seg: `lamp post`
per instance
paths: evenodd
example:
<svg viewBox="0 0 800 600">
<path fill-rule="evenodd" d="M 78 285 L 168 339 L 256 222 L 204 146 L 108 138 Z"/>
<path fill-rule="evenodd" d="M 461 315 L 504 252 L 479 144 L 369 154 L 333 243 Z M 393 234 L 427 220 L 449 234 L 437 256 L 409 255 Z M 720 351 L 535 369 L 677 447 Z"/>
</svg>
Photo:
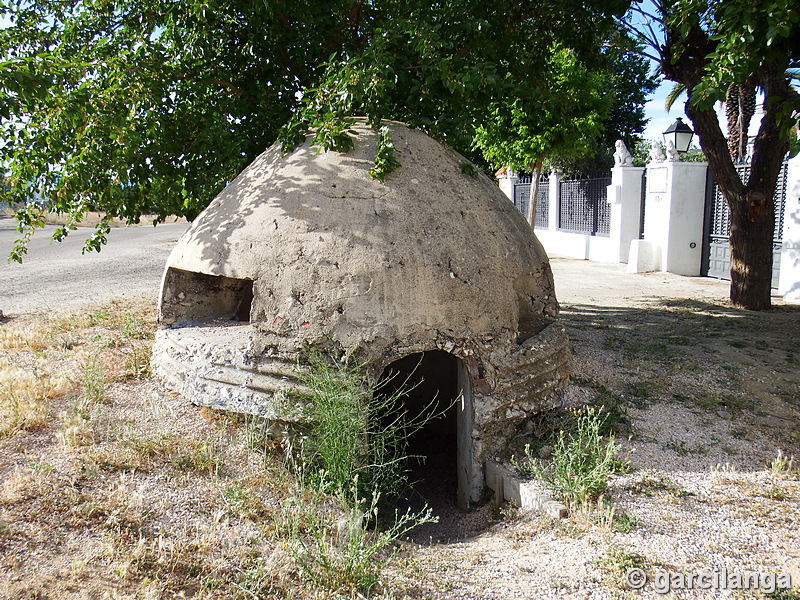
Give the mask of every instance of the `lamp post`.
<svg viewBox="0 0 800 600">
<path fill-rule="evenodd" d="M 679 116 L 674 123 L 669 126 L 663 133 L 665 142 L 672 141 L 676 150 L 680 153 L 688 152 L 694 132 L 692 128 L 683 122 Z"/>
</svg>

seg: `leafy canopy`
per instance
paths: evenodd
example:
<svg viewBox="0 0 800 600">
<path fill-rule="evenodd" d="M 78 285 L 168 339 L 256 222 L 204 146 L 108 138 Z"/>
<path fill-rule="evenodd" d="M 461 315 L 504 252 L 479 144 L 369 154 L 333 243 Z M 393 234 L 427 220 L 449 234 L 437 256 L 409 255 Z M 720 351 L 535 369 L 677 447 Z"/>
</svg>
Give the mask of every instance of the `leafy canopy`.
<svg viewBox="0 0 800 600">
<path fill-rule="evenodd" d="M 496 101 L 489 104 L 489 115 L 477 128 L 476 143 L 490 161 L 497 166 L 507 165 L 516 170 L 529 170 L 532 165 L 540 164 L 548 152 L 558 152 L 563 160 L 589 154 L 591 141 L 601 134 L 610 109 L 613 97 L 605 86 L 607 79 L 604 73 L 594 71 L 580 62 L 573 51 L 557 45 L 551 51 L 539 86 L 529 86 L 524 95 Z"/>
<path fill-rule="evenodd" d="M 600 73 L 611 73 L 609 57 L 598 49 L 611 35 L 615 20 L 628 5 L 623 0 L 531 0 L 503 5 L 477 0 L 451 0 L 433 3 L 420 0 L 266 0 L 195 0 L 179 4 L 168 0 L 35 0 L 26 2 L 0 1 L 12 24 L 0 32 L 0 135 L 4 141 L 0 153 L 9 186 L 4 200 L 23 203 L 36 193 L 47 199 L 48 209 L 79 219 L 89 209 L 134 223 L 151 214 L 157 223 L 172 215 L 192 218 L 247 164 L 281 136 L 288 147 L 313 130 L 317 144 L 346 149 L 349 119 L 360 114 L 377 127 L 383 119 L 399 119 L 422 129 L 477 160 L 481 150 L 500 159 L 504 140 L 493 133 L 491 143 L 475 138 L 479 126 L 499 132 L 492 119 L 524 119 L 523 113 L 550 131 L 540 142 L 563 145 L 563 153 L 573 153 L 609 119 L 607 91 L 601 90 Z M 394 165 L 390 141 L 384 135 L 373 176 L 384 178 Z M 18 214 L 24 239 L 41 223 L 41 214 L 31 206 Z M 88 246 L 99 249 L 108 228 L 103 222 Z M 583 94 L 571 94 L 584 75 Z M 56 238 L 66 235 L 74 222 L 57 231 Z M 24 242 L 16 249 L 16 259 L 24 253 Z M 524 141 L 534 150 L 535 140 Z"/>
</svg>

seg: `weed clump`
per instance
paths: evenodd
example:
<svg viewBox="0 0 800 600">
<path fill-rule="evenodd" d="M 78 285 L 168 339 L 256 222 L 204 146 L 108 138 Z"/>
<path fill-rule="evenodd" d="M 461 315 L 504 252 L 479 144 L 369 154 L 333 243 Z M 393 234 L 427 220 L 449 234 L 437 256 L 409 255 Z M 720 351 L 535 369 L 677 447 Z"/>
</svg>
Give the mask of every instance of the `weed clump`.
<svg viewBox="0 0 800 600">
<path fill-rule="evenodd" d="M 363 367 L 347 356 L 338 360 L 312 353 L 300 378 L 309 391 L 305 398 L 310 426 L 294 449 L 299 464 L 308 483 L 326 493 L 349 496 L 355 484 L 358 496 L 368 502 L 371 496 L 378 495 L 389 501 L 393 500 L 406 488 L 409 456 L 407 452 L 410 438 L 428 423 L 445 413 L 435 398 L 417 415 L 410 415 L 402 400 L 413 388 L 405 379 L 393 392 L 384 393 L 387 381 L 377 385 L 370 381 Z"/>
<path fill-rule="evenodd" d="M 443 413 L 435 399 L 417 416 L 410 416 L 401 399 L 411 390 L 407 380 L 390 393 L 371 382 L 363 367 L 347 356 L 337 359 L 312 353 L 300 378 L 308 391 L 305 398 L 309 426 L 304 435 L 290 443 L 287 459 L 296 479 L 296 488 L 281 508 L 282 528 L 290 541 L 290 550 L 306 580 L 317 588 L 337 593 L 368 594 L 377 586 L 379 573 L 394 555 L 393 544 L 417 525 L 437 520 L 427 506 L 418 512 L 395 513 L 388 518 L 378 513 L 407 486 L 408 443 L 412 435 Z"/>
<path fill-rule="evenodd" d="M 577 506 L 596 501 L 608 489 L 608 482 L 612 475 L 623 470 L 624 466 L 616 457 L 619 447 L 611 433 L 603 434 L 605 422 L 609 416 L 602 410 L 591 407 L 586 407 L 577 411 L 572 425 L 569 429 L 561 429 L 555 433 L 550 461 L 546 461 L 533 455 L 530 444 L 525 445 L 525 458 L 513 462 L 523 475 L 541 480 L 565 501 Z"/>
</svg>

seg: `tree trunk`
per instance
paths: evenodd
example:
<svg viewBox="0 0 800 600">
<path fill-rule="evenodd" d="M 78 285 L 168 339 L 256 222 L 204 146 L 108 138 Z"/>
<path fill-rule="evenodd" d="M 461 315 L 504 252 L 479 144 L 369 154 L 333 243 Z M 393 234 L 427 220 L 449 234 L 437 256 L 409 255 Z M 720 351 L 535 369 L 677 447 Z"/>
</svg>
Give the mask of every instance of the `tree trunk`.
<svg viewBox="0 0 800 600">
<path fill-rule="evenodd" d="M 745 196 L 728 199 L 731 221 L 730 236 L 729 240 L 731 257 L 731 278 L 730 299 L 735 305 L 752 310 L 765 310 L 771 308 L 771 290 L 774 228 L 774 203 L 771 197 L 765 198 L 763 192 L 751 191 Z"/>
<path fill-rule="evenodd" d="M 756 107 L 756 96 L 757 94 L 755 86 L 749 82 L 745 82 L 740 88 L 739 93 L 739 143 L 738 156 L 743 158 L 748 155 L 749 130 L 751 121 L 755 113 Z"/>
<path fill-rule="evenodd" d="M 735 84 L 731 84 L 728 88 L 726 95 L 725 110 L 727 122 L 728 144 L 730 155 L 734 158 L 740 158 L 739 150 L 740 148 L 740 104 L 739 100 L 740 94 L 740 90 L 739 86 Z"/>
<path fill-rule="evenodd" d="M 768 107 L 755 143 L 756 150 L 751 163 L 750 174 L 747 184 L 743 183 L 731 159 L 725 138 L 720 131 L 716 113 L 711 109 L 700 109 L 688 102 L 685 109 L 694 124 L 711 169 L 730 210 L 731 228 L 729 241 L 731 256 L 731 278 L 730 299 L 734 305 L 751 310 L 763 310 L 771 308 L 771 285 L 775 206 L 773 200 L 779 171 L 788 147 L 788 141 L 778 137 L 774 117 Z"/>
<path fill-rule="evenodd" d="M 746 157 L 749 138 L 748 135 L 750 123 L 755 113 L 756 103 L 756 87 L 748 81 L 741 85 L 731 84 L 726 93 L 725 110 L 727 122 L 729 154 L 735 159 L 742 159 Z"/>
<path fill-rule="evenodd" d="M 718 117 L 712 106 L 701 108 L 690 99 L 685 106 L 686 113 L 692 120 L 702 148 L 731 213 L 730 247 L 732 260 L 730 298 L 734 305 L 751 310 L 765 310 L 771 307 L 772 246 L 774 231 L 774 194 L 781 165 L 789 148 L 788 136 L 780 130 L 778 115 L 783 103 L 775 101 L 764 102 L 764 115 L 754 142 L 749 179 L 745 185 L 733 164 L 727 141 L 719 125 Z M 709 49 L 698 46 L 699 50 L 694 60 L 684 56 L 674 63 L 668 61 L 662 62 L 662 68 L 667 76 L 693 89 L 699 83 L 705 63 L 703 58 Z M 761 67 L 750 79 L 745 87 L 760 87 L 767 98 L 793 99 L 798 96 L 785 79 L 784 74 L 767 65 Z M 697 29 L 694 37 L 698 39 L 706 35 Z M 747 119 L 750 111 L 748 106 L 744 112 Z"/>
<path fill-rule="evenodd" d="M 527 219 L 532 228 L 535 228 L 537 203 L 538 197 L 539 184 L 543 165 L 543 157 L 540 157 L 536 162 L 531 165 L 531 169 L 532 173 L 531 178 L 531 185 Z"/>
</svg>

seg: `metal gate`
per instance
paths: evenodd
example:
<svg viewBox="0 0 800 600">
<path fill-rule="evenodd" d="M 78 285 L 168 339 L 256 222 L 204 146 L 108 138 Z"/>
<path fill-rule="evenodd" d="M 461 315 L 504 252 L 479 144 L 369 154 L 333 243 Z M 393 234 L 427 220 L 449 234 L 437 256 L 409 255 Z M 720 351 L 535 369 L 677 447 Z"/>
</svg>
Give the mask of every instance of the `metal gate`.
<svg viewBox="0 0 800 600">
<path fill-rule="evenodd" d="M 730 281 L 730 249 L 729 245 L 730 215 L 729 208 L 716 182 L 710 169 L 708 169 L 706 192 L 706 199 L 704 227 L 704 236 L 705 242 L 703 248 L 701 274 L 708 276 Z M 788 163 L 784 162 L 780 170 L 773 199 L 775 206 L 775 226 L 773 244 L 773 259 L 772 288 L 778 288 L 780 264 L 780 252 L 782 243 L 788 170 Z M 746 163 L 736 165 L 737 171 L 745 184 L 749 178 L 750 165 Z"/>
<path fill-rule="evenodd" d="M 611 176 L 563 180 L 560 183 L 558 230 L 563 231 L 588 234 L 594 236 L 609 236 L 610 228 L 610 209 L 607 199 L 607 188 L 611 183 Z"/>
<path fill-rule="evenodd" d="M 535 220 L 535 228 L 544 229 L 548 229 L 549 211 L 549 179 L 542 177 L 539 182 Z M 513 202 L 523 216 L 527 218 L 530 199 L 531 187 L 531 174 L 520 174 L 514 184 L 514 194 Z"/>
</svg>

